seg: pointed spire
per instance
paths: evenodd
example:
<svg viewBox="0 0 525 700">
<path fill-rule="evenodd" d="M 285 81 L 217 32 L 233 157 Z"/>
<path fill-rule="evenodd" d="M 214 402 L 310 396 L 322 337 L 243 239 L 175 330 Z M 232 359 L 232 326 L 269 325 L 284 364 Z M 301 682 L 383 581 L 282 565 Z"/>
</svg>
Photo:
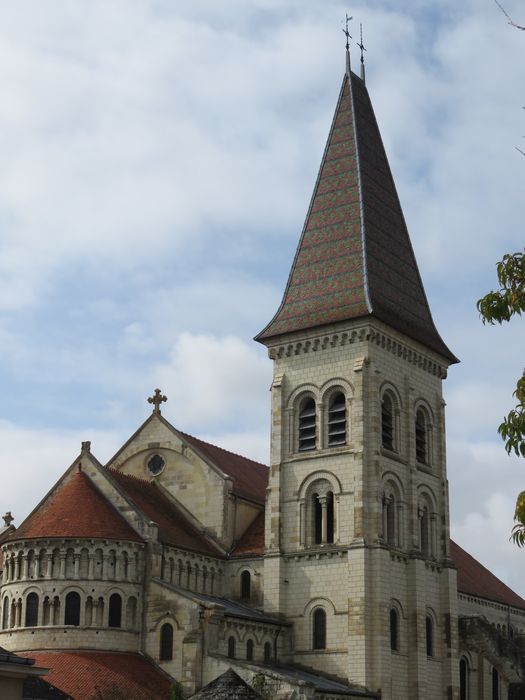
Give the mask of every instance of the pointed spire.
<svg viewBox="0 0 525 700">
<path fill-rule="evenodd" d="M 276 337 L 333 324 L 372 317 L 422 344 L 453 363 L 458 361 L 442 340 L 434 324 L 413 251 L 408 232 L 368 92 L 364 82 L 351 73 L 345 73 L 330 132 L 302 234 L 281 305 L 271 322 L 255 339 L 266 344 Z"/>
<path fill-rule="evenodd" d="M 361 68 L 361 79 L 366 83 L 365 76 L 365 70 L 364 53 L 366 49 L 363 43 L 363 39 L 362 24 L 360 24 L 360 42 L 356 44 L 360 48 L 361 54 L 360 58 Z"/>
</svg>

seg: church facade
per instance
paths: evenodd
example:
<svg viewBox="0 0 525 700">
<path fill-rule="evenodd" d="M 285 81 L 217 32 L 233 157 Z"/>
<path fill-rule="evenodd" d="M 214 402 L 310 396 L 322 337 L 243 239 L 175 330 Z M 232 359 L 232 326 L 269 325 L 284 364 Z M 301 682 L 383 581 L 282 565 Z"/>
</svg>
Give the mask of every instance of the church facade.
<svg viewBox="0 0 525 700">
<path fill-rule="evenodd" d="M 350 70 L 349 58 L 320 170 L 283 300 L 274 318 L 255 339 L 266 345 L 273 364 L 270 468 L 183 433 L 168 422 L 160 411 L 165 398 L 158 389 L 149 400 L 154 411 L 107 465 L 99 464 L 87 441 L 68 470 L 18 529 L 9 522 L 0 534 L 2 556 L 0 598 L 0 647 L 36 658 L 38 666 L 51 668 L 51 682 L 77 700 L 91 699 L 90 691 L 76 686 L 64 669 L 84 670 L 104 663 L 137 698 L 144 689 L 132 671 L 145 663 L 149 697 L 166 697 L 171 679 L 179 681 L 189 696 L 231 667 L 269 697 L 327 697 L 441 700 L 495 700 L 524 697 L 522 636 L 525 629 L 525 601 L 450 540 L 443 387 L 449 366 L 457 362 L 434 325 L 365 82 Z"/>
</svg>

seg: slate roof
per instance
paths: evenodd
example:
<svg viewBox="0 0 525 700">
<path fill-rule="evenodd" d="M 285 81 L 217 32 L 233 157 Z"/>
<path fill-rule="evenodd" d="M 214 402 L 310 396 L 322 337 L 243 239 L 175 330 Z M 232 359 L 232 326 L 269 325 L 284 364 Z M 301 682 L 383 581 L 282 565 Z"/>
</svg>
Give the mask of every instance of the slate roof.
<svg viewBox="0 0 525 700">
<path fill-rule="evenodd" d="M 122 473 L 114 469 L 107 469 L 108 473 L 114 478 L 135 505 L 141 511 L 159 527 L 159 539 L 168 544 L 215 556 L 220 554 L 218 547 L 214 547 L 208 539 L 200 532 L 194 526 L 170 498 L 153 482 Z"/>
<path fill-rule="evenodd" d="M 260 463 L 201 440 L 181 431 L 178 431 L 183 438 L 187 442 L 199 452 L 199 451 L 222 471 L 233 479 L 233 490 L 239 495 L 247 497 L 263 503 L 265 502 L 266 490 L 268 484 L 269 470 L 267 466 Z"/>
<path fill-rule="evenodd" d="M 84 472 L 79 471 L 65 478 L 37 507 L 20 526 L 10 534 L 6 541 L 47 537 L 60 538 L 93 538 L 135 541 L 141 542 L 142 538 L 136 532 L 111 504 Z"/>
<path fill-rule="evenodd" d="M 271 671 L 275 671 L 279 675 L 284 676 L 293 682 L 303 682 L 313 686 L 318 693 L 328 694 L 347 695 L 353 698 L 359 698 L 363 697 L 370 698 L 381 698 L 381 693 L 371 692 L 362 687 L 352 686 L 318 675 L 294 665 L 277 665 L 269 667 Z"/>
<path fill-rule="evenodd" d="M 244 533 L 231 553 L 232 556 L 263 555 L 265 550 L 265 514 L 263 510 L 254 520 Z"/>
<path fill-rule="evenodd" d="M 458 361 L 442 340 L 434 325 L 391 172 L 367 89 L 363 81 L 353 73 L 347 73 L 344 77 L 334 117 L 308 213 L 282 302 L 274 318 L 255 339 L 263 342 L 276 336 L 329 324 L 370 316 L 375 317 L 438 353 L 452 363 Z"/>
<path fill-rule="evenodd" d="M 525 600 L 516 593 L 473 557 L 457 544 L 451 540 L 451 557 L 457 569 L 458 592 L 498 602 L 525 610 Z"/>
<path fill-rule="evenodd" d="M 76 700 L 88 700 L 95 696 L 97 691 L 104 693 L 115 687 L 134 700 L 167 700 L 172 683 L 164 674 L 140 655 L 131 653 L 83 651 L 65 651 L 55 652 L 47 651 L 45 652 L 29 652 L 22 654 L 35 658 L 37 664 L 51 669 L 46 677 L 51 684 Z"/>
<path fill-rule="evenodd" d="M 230 668 L 196 693 L 191 696 L 191 700 L 224 700 L 228 699 L 241 700 L 261 700 L 262 696 L 258 693 L 250 686 L 234 671 Z"/>
<path fill-rule="evenodd" d="M 182 591 L 187 595 L 192 598 L 196 599 L 209 604 L 218 605 L 224 608 L 224 614 L 227 616 L 269 624 L 282 626 L 288 624 L 279 619 L 261 611 L 238 602 L 222 597 L 186 591 Z"/>
</svg>

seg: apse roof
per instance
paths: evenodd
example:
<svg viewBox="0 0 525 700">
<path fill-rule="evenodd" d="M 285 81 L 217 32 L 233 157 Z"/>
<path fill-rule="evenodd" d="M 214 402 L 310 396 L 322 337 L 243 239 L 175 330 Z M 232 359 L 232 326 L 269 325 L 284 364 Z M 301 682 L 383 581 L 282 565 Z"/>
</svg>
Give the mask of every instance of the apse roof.
<svg viewBox="0 0 525 700">
<path fill-rule="evenodd" d="M 432 318 L 394 182 L 368 92 L 363 79 L 348 71 L 344 77 L 331 128 L 302 234 L 281 305 L 272 321 L 255 339 L 263 342 L 277 336 L 335 323 L 372 316 L 433 350 L 452 363 L 458 361 L 441 339 Z"/>
<path fill-rule="evenodd" d="M 72 538 L 76 537 L 139 541 L 143 540 L 113 506 L 84 472 L 78 470 L 60 481 L 53 491 L 43 500 L 18 528 L 11 533 L 7 540 L 14 540 L 44 538 Z"/>
</svg>

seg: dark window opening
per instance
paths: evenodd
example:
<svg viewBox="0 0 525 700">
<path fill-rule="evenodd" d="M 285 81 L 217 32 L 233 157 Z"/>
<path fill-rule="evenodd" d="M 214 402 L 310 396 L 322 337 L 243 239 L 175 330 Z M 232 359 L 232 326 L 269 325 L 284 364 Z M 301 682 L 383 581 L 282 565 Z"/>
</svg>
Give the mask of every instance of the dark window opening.
<svg viewBox="0 0 525 700">
<path fill-rule="evenodd" d="M 254 653 L 254 644 L 253 640 L 249 639 L 247 642 L 246 649 L 246 659 L 250 661 L 254 660 L 253 659 Z"/>
<path fill-rule="evenodd" d="M 428 657 L 432 657 L 434 652 L 433 647 L 433 622 L 431 617 L 427 615 L 426 620 L 426 653 Z"/>
<path fill-rule="evenodd" d="M 4 599 L 3 603 L 2 624 L 2 629 L 6 629 L 8 628 L 9 618 L 9 600 L 7 596 Z"/>
<path fill-rule="evenodd" d="M 427 558 L 430 554 L 430 534 L 429 513 L 428 509 L 425 505 L 424 507 L 420 509 L 419 515 L 420 521 L 420 545 L 421 553 Z"/>
<path fill-rule="evenodd" d="M 322 608 L 318 608 L 314 611 L 313 618 L 313 649 L 317 650 L 326 649 L 326 613 Z"/>
<path fill-rule="evenodd" d="M 80 625 L 80 595 L 75 592 L 71 592 L 66 595 L 65 604 L 65 613 L 64 624 L 78 626 Z"/>
<path fill-rule="evenodd" d="M 460 661 L 460 700 L 468 700 L 468 667 L 466 659 L 462 658 Z"/>
<path fill-rule="evenodd" d="M 271 663 L 272 659 L 272 648 L 270 642 L 266 642 L 264 645 L 264 663 L 268 664 Z"/>
<path fill-rule="evenodd" d="M 329 405 L 328 414 L 328 446 L 332 447 L 346 444 L 346 402 L 344 394 L 337 392 L 332 398 Z"/>
<path fill-rule="evenodd" d="M 334 498 L 333 493 L 329 492 L 327 495 L 327 543 L 334 543 Z"/>
<path fill-rule="evenodd" d="M 392 398 L 388 393 L 385 393 L 382 400 L 381 409 L 381 423 L 382 445 L 385 448 L 392 451 L 394 450 L 394 410 Z"/>
<path fill-rule="evenodd" d="M 115 593 L 110 596 L 109 602 L 108 623 L 108 627 L 121 628 L 122 610 L 122 600 L 120 594 Z"/>
<path fill-rule="evenodd" d="M 391 546 L 396 546 L 396 522 L 395 513 L 396 507 L 394 495 L 388 497 L 384 497 L 384 506 L 386 513 L 386 543 Z"/>
<path fill-rule="evenodd" d="M 499 674 L 496 668 L 493 668 L 492 673 L 492 700 L 499 700 L 500 695 L 499 694 Z"/>
<path fill-rule="evenodd" d="M 312 497 L 314 516 L 314 544 L 322 544 L 322 508 L 321 504 L 319 500 L 319 495 L 315 493 Z"/>
<path fill-rule="evenodd" d="M 241 574 L 241 599 L 249 600 L 251 596 L 251 575 L 249 571 L 243 571 Z"/>
<path fill-rule="evenodd" d="M 25 626 L 28 627 L 32 627 L 37 626 L 38 622 L 38 617 L 39 599 L 37 594 L 33 592 L 28 595 L 26 601 Z"/>
<path fill-rule="evenodd" d="M 234 659 L 235 657 L 235 641 L 234 637 L 229 637 L 228 640 L 228 657 Z"/>
<path fill-rule="evenodd" d="M 160 638 L 160 650 L 159 657 L 161 661 L 169 661 L 173 659 L 173 629 L 172 624 L 166 623 L 161 627 Z"/>
<path fill-rule="evenodd" d="M 399 641 L 398 618 L 398 613 L 393 607 L 390 611 L 390 647 L 392 651 L 399 651 Z"/>
<path fill-rule="evenodd" d="M 427 428 L 425 416 L 422 410 L 418 410 L 416 414 L 415 427 L 416 460 L 420 463 L 427 464 L 428 460 L 427 455 Z"/>
<path fill-rule="evenodd" d="M 300 451 L 314 450 L 316 447 L 316 408 L 315 401 L 311 398 L 305 398 L 301 404 L 299 416 L 299 442 L 298 447 Z"/>
</svg>

